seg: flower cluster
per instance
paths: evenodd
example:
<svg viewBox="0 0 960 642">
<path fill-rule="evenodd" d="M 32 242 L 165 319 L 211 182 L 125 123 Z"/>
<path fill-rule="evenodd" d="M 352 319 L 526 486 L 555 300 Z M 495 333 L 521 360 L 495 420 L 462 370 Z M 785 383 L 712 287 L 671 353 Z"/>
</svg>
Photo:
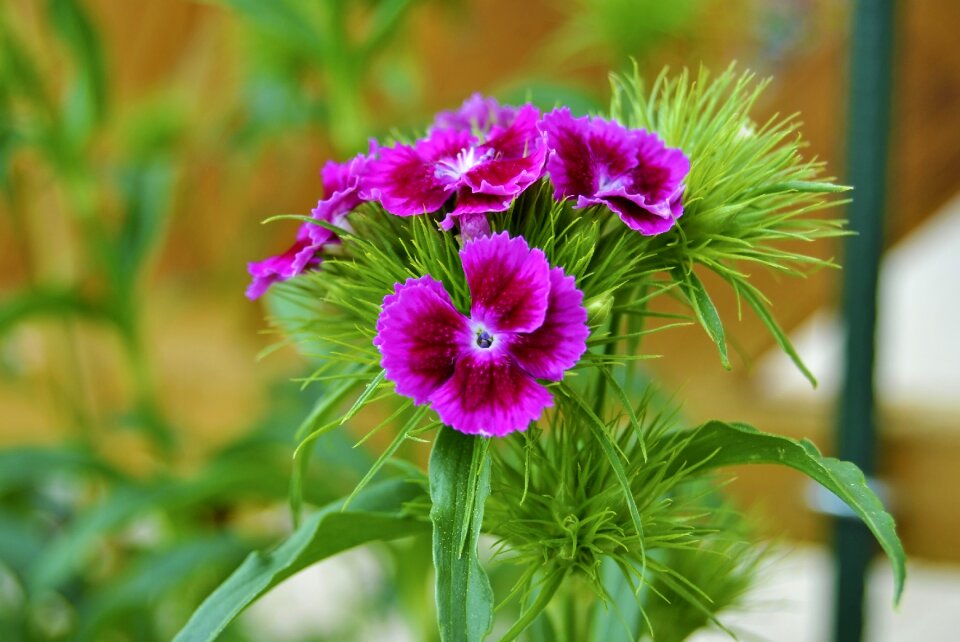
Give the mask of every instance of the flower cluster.
<svg viewBox="0 0 960 642">
<path fill-rule="evenodd" d="M 543 252 L 509 233 L 492 234 L 487 215 L 508 210 L 520 195 L 537 182 L 551 181 L 555 199 L 579 208 L 598 208 L 587 216 L 601 216 L 604 206 L 642 236 L 667 232 L 682 213 L 682 195 L 690 161 L 681 150 L 667 147 L 657 135 L 596 117 L 574 118 L 565 107 L 543 115 L 533 105 L 505 106 L 478 94 L 468 99 L 458 110 L 439 113 L 423 138 L 386 147 L 371 144 L 370 151 L 343 164 L 329 163 L 322 172 L 325 197 L 301 226 L 293 246 L 282 254 L 248 266 L 253 279 L 246 295 L 257 299 L 273 284 L 321 266 L 325 248 L 340 241 L 330 226 L 342 227 L 347 215 L 362 203 L 377 203 L 384 212 L 401 217 L 436 215 L 440 230 L 459 228 L 463 271 L 472 301 L 468 317 L 458 310 L 436 275 L 425 274 L 398 284 L 384 299 L 374 341 L 382 357 L 381 366 L 398 393 L 412 398 L 416 404 L 430 403 L 443 422 L 464 433 L 497 436 L 524 429 L 552 404 L 552 395 L 539 380 L 558 381 L 585 353 L 588 331 L 582 293 L 561 266 L 550 266 Z"/>
</svg>

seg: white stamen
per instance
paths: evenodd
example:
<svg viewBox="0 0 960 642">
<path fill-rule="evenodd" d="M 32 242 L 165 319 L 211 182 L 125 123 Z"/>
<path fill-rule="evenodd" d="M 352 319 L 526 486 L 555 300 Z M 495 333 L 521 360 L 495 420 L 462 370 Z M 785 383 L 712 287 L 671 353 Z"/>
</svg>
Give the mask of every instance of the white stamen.
<svg viewBox="0 0 960 642">
<path fill-rule="evenodd" d="M 448 178 L 456 180 L 475 167 L 486 158 L 486 155 L 478 157 L 474 147 L 469 147 L 460 151 L 454 159 L 444 159 L 437 162 L 435 171 L 437 178 Z"/>
</svg>

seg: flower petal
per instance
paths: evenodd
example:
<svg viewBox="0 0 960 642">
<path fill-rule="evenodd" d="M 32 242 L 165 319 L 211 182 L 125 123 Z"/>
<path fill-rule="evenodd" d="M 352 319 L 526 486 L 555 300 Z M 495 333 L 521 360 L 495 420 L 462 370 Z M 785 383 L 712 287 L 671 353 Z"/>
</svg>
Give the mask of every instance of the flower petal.
<svg viewBox="0 0 960 642">
<path fill-rule="evenodd" d="M 377 140 L 370 139 L 369 152 L 365 154 L 359 154 L 345 163 L 337 163 L 333 161 L 328 161 L 321 170 L 321 176 L 325 197 L 314 211 L 314 215 L 332 222 L 335 217 L 349 212 L 354 209 L 362 202 L 369 200 L 362 185 L 365 181 L 368 167 L 379 152 Z"/>
<path fill-rule="evenodd" d="M 541 249 L 530 249 L 523 237 L 510 238 L 506 232 L 482 238 L 467 243 L 461 251 L 461 258 L 472 299 L 471 316 L 472 320 L 486 325 L 492 330 L 503 332 L 531 332 L 542 324 L 546 313 L 550 284 L 548 263 Z"/>
<path fill-rule="evenodd" d="M 489 236 L 491 232 L 490 224 L 485 213 L 479 214 L 466 214 L 458 219 L 459 227 L 461 236 L 464 243 L 482 237 Z M 444 222 L 452 219 L 448 216 Z"/>
<path fill-rule="evenodd" d="M 509 106 L 501 106 L 495 98 L 486 97 L 479 93 L 475 93 L 464 101 L 460 108 L 455 111 L 444 111 L 437 114 L 432 128 L 452 128 L 467 131 L 488 132 L 493 126 L 505 126 L 515 118 L 517 108 Z"/>
<path fill-rule="evenodd" d="M 547 169 L 554 184 L 556 198 L 577 197 L 577 208 L 603 204 L 618 214 L 629 227 L 646 235 L 658 234 L 669 230 L 682 212 L 683 183 L 690 169 L 689 160 L 681 149 L 667 147 L 657 135 L 642 129 L 628 130 L 617 123 L 599 118 L 574 118 L 565 107 L 545 115 L 541 128 L 546 133 L 550 156 L 547 162 Z"/>
<path fill-rule="evenodd" d="M 636 153 L 636 143 L 625 128 L 614 122 L 589 117 L 573 118 L 568 108 L 561 108 L 545 115 L 540 126 L 547 136 L 547 145 L 551 153 L 545 166 L 555 187 L 555 196 L 558 200 L 567 197 L 595 195 L 604 182 L 613 180 L 625 173 L 632 166 Z"/>
<path fill-rule="evenodd" d="M 253 278 L 244 295 L 253 301 L 263 295 L 274 283 L 288 280 L 308 269 L 320 265 L 322 259 L 319 254 L 324 245 L 335 240 L 333 232 L 321 226 L 306 221 L 299 227 L 294 244 L 283 253 L 257 262 L 248 263 L 248 272 Z"/>
<path fill-rule="evenodd" d="M 396 284 L 394 293 L 385 297 L 382 311 L 377 323 L 377 334 L 373 342 L 380 350 L 386 379 L 395 383 L 396 393 L 414 398 L 416 404 L 425 403 L 430 395 L 453 375 L 456 360 L 469 346 L 471 338 L 468 320 L 453 307 L 447 294 L 440 282 L 427 275 L 418 279 L 409 279 L 403 284 Z"/>
<path fill-rule="evenodd" d="M 480 148 L 485 151 L 493 151 L 496 156 L 508 158 L 517 158 L 531 155 L 535 146 L 543 144 L 543 137 L 538 128 L 540 116 L 539 110 L 531 104 L 527 104 L 516 110 L 515 116 L 509 124 L 500 123 L 492 128 L 486 140 Z"/>
<path fill-rule="evenodd" d="M 558 381 L 562 379 L 564 372 L 574 366 L 586 350 L 586 340 L 589 334 L 587 323 L 587 312 L 582 304 L 583 294 L 576 286 L 574 277 L 565 275 L 562 268 L 556 267 L 550 270 L 550 291 L 547 311 L 543 324 L 531 333 L 517 334 L 510 337 L 507 349 L 519 366 L 534 377 Z"/>
<path fill-rule="evenodd" d="M 682 184 L 690 170 L 690 161 L 680 148 L 668 148 L 656 134 L 641 129 L 632 133 L 637 143 L 637 152 L 634 167 L 628 172 L 630 179 L 629 191 L 644 195 L 648 203 L 657 202 L 670 202 L 682 188 Z"/>
<path fill-rule="evenodd" d="M 472 192 L 467 188 L 461 188 L 458 192 L 456 207 L 444 218 L 440 225 L 443 230 L 451 230 L 455 222 L 460 222 L 466 216 L 496 212 L 506 211 L 513 201 L 514 197 L 476 193 Z"/>
<path fill-rule="evenodd" d="M 673 200 L 649 205 L 645 203 L 642 197 L 634 196 L 607 196 L 601 199 L 589 199 L 592 204 L 603 203 L 616 213 L 627 226 L 647 236 L 660 234 L 669 230 L 683 211 L 679 194 Z"/>
<path fill-rule="evenodd" d="M 538 419 L 544 409 L 553 403 L 552 397 L 547 389 L 514 364 L 504 350 L 472 350 L 459 358 L 452 377 L 431 395 L 430 400 L 433 408 L 444 423 L 463 433 L 490 436 L 503 436 L 512 432 L 525 430 L 531 421 Z"/>
<path fill-rule="evenodd" d="M 367 169 L 363 187 L 363 195 L 380 202 L 386 210 L 396 215 L 409 216 L 435 211 L 446 202 L 456 185 L 438 174 L 436 165 L 439 160 L 456 157 L 459 152 L 471 146 L 475 140 L 469 132 L 446 129 L 432 131 L 428 138 L 418 141 L 414 147 L 399 145 L 381 150 L 379 159 L 371 162 Z"/>
<path fill-rule="evenodd" d="M 547 150 L 540 144 L 535 146 L 529 156 L 514 158 L 499 158 L 483 161 L 463 175 L 463 181 L 473 192 L 492 195 L 516 196 L 541 177 Z"/>
</svg>

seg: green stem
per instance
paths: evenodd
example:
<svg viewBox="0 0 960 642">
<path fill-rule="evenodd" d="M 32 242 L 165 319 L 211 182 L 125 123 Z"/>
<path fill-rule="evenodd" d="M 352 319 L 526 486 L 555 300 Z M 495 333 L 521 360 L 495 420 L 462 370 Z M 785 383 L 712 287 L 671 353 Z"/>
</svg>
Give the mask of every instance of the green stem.
<svg viewBox="0 0 960 642">
<path fill-rule="evenodd" d="M 575 571 L 567 574 L 565 580 L 559 589 L 560 595 L 553 602 L 560 612 L 555 612 L 555 620 L 562 625 L 556 628 L 562 642 L 589 642 L 591 636 L 589 615 L 597 600 L 594 593 L 585 583 L 582 577 Z"/>
<path fill-rule="evenodd" d="M 169 459 L 174 453 L 176 441 L 174 432 L 164 417 L 157 399 L 150 366 L 139 330 L 138 313 L 135 305 L 129 305 L 123 312 L 121 329 L 128 364 L 132 373 L 135 387 L 137 417 L 142 427 L 160 450 L 161 454 Z M 135 295 L 131 292 L 128 300 L 135 301 Z"/>
<path fill-rule="evenodd" d="M 644 331 L 646 313 L 649 305 L 647 297 L 649 292 L 650 286 L 645 283 L 637 289 L 639 295 L 633 299 L 642 301 L 639 311 L 633 313 L 637 318 L 637 326 L 629 331 L 637 333 Z M 638 366 L 635 362 L 629 362 L 626 364 L 625 383 L 626 390 L 633 390 L 635 385 L 635 377 Z M 639 354 L 641 342 L 644 336 L 639 334 L 635 337 L 631 338 L 628 342 L 627 350 L 635 354 Z"/>
<path fill-rule="evenodd" d="M 594 400 L 594 412 L 598 417 L 603 417 L 603 411 L 605 403 L 606 391 L 606 378 L 601 373 L 598 377 Z M 609 323 L 607 327 L 608 334 L 615 335 L 619 332 L 620 321 L 622 313 L 616 308 L 617 302 L 620 297 L 614 294 L 614 306 L 611 312 Z M 604 357 L 612 356 L 616 352 L 617 341 L 611 341 L 605 344 L 603 352 Z"/>
</svg>

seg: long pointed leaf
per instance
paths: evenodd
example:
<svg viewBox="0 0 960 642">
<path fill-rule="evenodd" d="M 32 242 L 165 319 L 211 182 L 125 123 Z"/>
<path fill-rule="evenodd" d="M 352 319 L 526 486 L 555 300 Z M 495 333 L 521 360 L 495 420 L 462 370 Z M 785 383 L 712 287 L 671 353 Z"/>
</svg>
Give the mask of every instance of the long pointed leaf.
<svg viewBox="0 0 960 642">
<path fill-rule="evenodd" d="M 894 520 L 867 484 L 864 475 L 854 464 L 823 456 L 810 441 L 798 441 L 782 436 L 764 433 L 748 425 L 711 421 L 699 427 L 674 461 L 674 467 L 700 464 L 705 468 L 744 464 L 777 464 L 791 467 L 803 473 L 835 494 L 859 516 L 874 535 L 892 563 L 895 585 L 895 601 L 899 601 L 906 575 L 904 550 L 896 532 Z"/>
<path fill-rule="evenodd" d="M 372 541 L 386 541 L 429 531 L 429 524 L 406 515 L 403 508 L 405 503 L 423 497 L 422 485 L 399 480 L 392 480 L 370 486 L 356 498 L 350 511 L 340 512 L 342 502 L 336 502 L 315 514 L 272 552 L 253 552 L 232 575 L 206 599 L 175 638 L 173 642 L 211 642 L 251 603 L 284 580 L 312 564 L 358 545 Z"/>
<path fill-rule="evenodd" d="M 744 299 L 753 309 L 767 327 L 777 343 L 793 362 L 815 389 L 818 385 L 815 377 L 805 364 L 785 333 L 776 321 L 754 288 L 748 284 L 740 283 L 737 288 Z"/>
<path fill-rule="evenodd" d="M 490 460 L 486 455 L 487 439 L 464 435 L 448 427 L 440 427 L 430 459 L 429 477 L 432 506 L 434 564 L 436 571 L 436 596 L 439 626 L 443 642 L 480 642 L 491 629 L 494 598 L 490 582 L 477 557 L 477 547 L 485 502 L 490 490 Z"/>
<path fill-rule="evenodd" d="M 690 303 L 698 319 L 710 338 L 717 346 L 723 367 L 729 370 L 731 366 L 728 355 L 724 329 L 718 313 L 703 284 L 692 270 L 682 276 L 676 275 L 683 291 Z"/>
<path fill-rule="evenodd" d="M 561 388 L 565 395 L 575 403 L 589 420 L 588 423 L 591 431 L 600 444 L 623 490 L 624 498 L 639 538 L 640 547 L 645 560 L 642 521 L 631 486 L 618 451 L 606 430 L 606 426 L 600 418 L 589 406 L 577 392 L 564 384 Z"/>
<path fill-rule="evenodd" d="M 503 636 L 500 642 L 509 642 L 515 639 L 534 622 L 549 604 L 567 574 L 559 570 L 553 572 L 549 577 L 545 579 L 533 604 L 521 614 L 519 618 Z"/>
</svg>

